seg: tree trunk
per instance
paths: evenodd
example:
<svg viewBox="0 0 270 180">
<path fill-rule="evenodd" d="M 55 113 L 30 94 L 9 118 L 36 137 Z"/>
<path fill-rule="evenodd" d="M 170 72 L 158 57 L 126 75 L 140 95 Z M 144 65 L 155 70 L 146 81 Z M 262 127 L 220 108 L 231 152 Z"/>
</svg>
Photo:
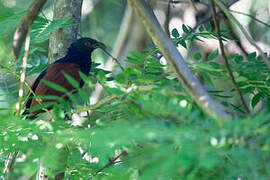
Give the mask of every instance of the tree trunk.
<svg viewBox="0 0 270 180">
<path fill-rule="evenodd" d="M 49 48 L 49 52 L 48 59 L 50 63 L 51 63 L 65 55 L 67 51 L 67 49 L 70 45 L 73 42 L 77 39 L 78 31 L 80 27 L 81 15 L 82 0 L 55 0 L 54 6 L 54 10 L 53 19 L 56 20 L 56 19 L 71 18 L 74 25 L 72 26 L 60 28 L 57 30 L 51 33 L 50 37 Z"/>
</svg>

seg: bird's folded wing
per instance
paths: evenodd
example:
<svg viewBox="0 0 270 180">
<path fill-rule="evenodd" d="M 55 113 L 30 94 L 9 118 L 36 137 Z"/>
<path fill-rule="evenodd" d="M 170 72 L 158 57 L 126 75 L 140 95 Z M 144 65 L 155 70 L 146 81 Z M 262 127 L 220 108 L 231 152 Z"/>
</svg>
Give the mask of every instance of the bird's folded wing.
<svg viewBox="0 0 270 180">
<path fill-rule="evenodd" d="M 50 65 L 47 70 L 46 73 L 37 86 L 35 93 L 38 96 L 52 96 L 65 97 L 65 93 L 57 90 L 45 84 L 43 80 L 52 82 L 59 85 L 64 88 L 69 92 L 76 90 L 76 88 L 71 85 L 64 75 L 66 73 L 79 83 L 81 82 L 81 78 L 80 77 L 79 72 L 81 69 L 79 65 L 71 63 L 56 63 Z M 31 107 L 33 107 L 40 103 L 37 100 L 33 99 L 31 105 Z M 39 99 L 42 103 L 45 102 L 56 102 L 58 101 L 54 100 Z M 30 112 L 35 114 L 40 112 L 42 111 L 33 111 L 35 112 Z"/>
</svg>

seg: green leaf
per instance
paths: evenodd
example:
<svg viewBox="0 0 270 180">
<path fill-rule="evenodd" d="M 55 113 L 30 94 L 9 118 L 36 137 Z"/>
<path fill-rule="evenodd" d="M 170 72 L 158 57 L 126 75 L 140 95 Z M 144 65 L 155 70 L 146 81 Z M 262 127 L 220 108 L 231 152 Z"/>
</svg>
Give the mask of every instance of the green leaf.
<svg viewBox="0 0 270 180">
<path fill-rule="evenodd" d="M 137 58 L 136 59 L 134 58 L 128 57 L 125 61 L 129 63 L 130 63 L 138 65 L 144 64 L 144 61 L 141 60 Z"/>
<path fill-rule="evenodd" d="M 89 99 L 89 93 L 86 93 L 83 89 L 79 89 L 78 92 L 82 99 L 85 99 L 83 100 L 88 101 Z"/>
<path fill-rule="evenodd" d="M 208 60 L 210 60 L 210 61 L 214 59 L 218 56 L 219 53 L 217 48 L 215 51 L 210 54 L 209 53 Z"/>
<path fill-rule="evenodd" d="M 119 95 L 123 94 L 123 91 L 119 90 L 121 89 L 115 88 L 107 88 L 106 90 L 111 94 Z"/>
<path fill-rule="evenodd" d="M 131 55 L 129 56 L 134 58 L 137 59 L 144 59 L 145 57 L 145 55 L 139 52 L 132 51 L 128 53 Z"/>
<path fill-rule="evenodd" d="M 53 31 L 65 26 L 69 26 L 73 25 L 72 22 L 73 21 L 69 18 L 61 19 L 57 19 L 52 21 L 48 21 L 48 20 L 44 18 L 39 16 L 40 17 L 37 17 L 32 26 L 31 35 L 36 43 L 40 43 L 45 41 L 48 40 L 50 33 L 53 32 Z"/>
<path fill-rule="evenodd" d="M 0 14 L 0 25 L 1 23 L 0 34 L 2 36 L 4 36 L 6 32 L 8 32 L 10 30 L 15 31 L 16 26 L 20 23 L 19 22 L 18 20 L 22 18 L 20 17 L 23 17 L 26 11 L 21 11 L 23 12 L 19 12 L 15 14 L 12 13 L 14 12 L 9 12 L 6 14 L 2 12 Z M 2 8 L 0 8 L 0 11 L 2 11 Z M 1 2 L 0 5 L 1 7 Z"/>
<path fill-rule="evenodd" d="M 234 60 L 235 60 L 235 62 L 239 64 L 240 63 L 244 60 L 244 57 L 240 55 L 237 55 Z"/>
<path fill-rule="evenodd" d="M 202 25 L 200 25 L 199 30 L 201 32 L 205 31 L 204 30 L 204 26 Z"/>
<path fill-rule="evenodd" d="M 87 83 L 88 82 L 90 82 L 90 80 L 88 76 L 82 72 L 80 70 L 79 74 L 83 81 Z"/>
<path fill-rule="evenodd" d="M 106 75 L 103 71 L 99 71 L 97 75 L 97 77 L 100 83 L 103 84 L 106 82 Z"/>
<path fill-rule="evenodd" d="M 68 74 L 66 73 L 64 73 L 65 78 L 66 78 L 71 85 L 76 88 L 79 88 L 80 86 L 80 84 L 72 77 Z"/>
<path fill-rule="evenodd" d="M 205 27 L 206 31 L 210 31 L 208 32 L 212 31 L 212 26 L 210 22 L 208 22 Z"/>
<path fill-rule="evenodd" d="M 247 60 L 250 61 L 254 61 L 254 60 L 256 57 L 256 52 L 254 52 L 247 55 Z"/>
<path fill-rule="evenodd" d="M 177 43 L 178 43 L 182 46 L 187 49 L 187 47 L 186 43 L 184 39 L 180 39 Z"/>
<path fill-rule="evenodd" d="M 125 81 L 125 76 L 121 73 L 122 74 L 118 74 L 115 76 L 115 80 L 119 83 L 124 83 Z"/>
<path fill-rule="evenodd" d="M 252 99 L 251 104 L 253 108 L 257 105 L 264 96 L 264 94 L 260 92 L 261 93 L 257 93 Z"/>
<path fill-rule="evenodd" d="M 30 108 L 30 111 L 36 111 L 41 110 L 41 109 L 50 107 L 56 104 L 55 102 L 43 102 L 42 104 L 38 104 Z"/>
<path fill-rule="evenodd" d="M 68 92 L 67 89 L 66 89 L 63 87 L 53 82 L 45 80 L 42 80 L 42 82 L 55 90 L 66 93 Z"/>
<path fill-rule="evenodd" d="M 190 33 L 187 27 L 183 24 L 182 23 L 182 28 L 185 33 L 188 34 Z"/>
<path fill-rule="evenodd" d="M 172 35 L 174 38 L 178 38 L 180 36 L 178 31 L 175 27 L 172 31 Z"/>
<path fill-rule="evenodd" d="M 208 33 L 198 33 L 197 35 L 204 38 L 211 39 L 216 39 L 214 36 Z"/>
<path fill-rule="evenodd" d="M 202 58 L 202 54 L 200 52 L 196 52 L 193 57 L 194 59 L 198 61 L 199 60 Z"/>
<path fill-rule="evenodd" d="M 42 95 L 37 97 L 40 99 L 45 100 L 57 100 L 62 99 L 58 96 L 50 95 Z"/>
</svg>

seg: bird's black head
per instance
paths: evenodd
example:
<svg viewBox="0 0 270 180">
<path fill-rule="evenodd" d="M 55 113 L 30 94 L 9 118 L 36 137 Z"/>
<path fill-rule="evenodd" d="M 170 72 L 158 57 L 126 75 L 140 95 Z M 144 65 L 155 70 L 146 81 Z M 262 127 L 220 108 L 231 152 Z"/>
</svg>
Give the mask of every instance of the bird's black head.
<svg viewBox="0 0 270 180">
<path fill-rule="evenodd" d="M 89 38 L 80 38 L 71 44 L 69 48 L 68 53 L 76 54 L 80 54 L 82 56 L 90 56 L 93 50 L 98 48 L 105 49 L 106 47 L 103 43 L 99 42 L 96 40 Z"/>
</svg>

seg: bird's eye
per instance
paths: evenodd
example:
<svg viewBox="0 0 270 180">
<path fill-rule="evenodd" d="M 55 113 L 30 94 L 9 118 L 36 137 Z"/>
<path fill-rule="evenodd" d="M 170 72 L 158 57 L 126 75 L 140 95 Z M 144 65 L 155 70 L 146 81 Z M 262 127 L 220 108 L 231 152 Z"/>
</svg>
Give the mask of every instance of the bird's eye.
<svg viewBox="0 0 270 180">
<path fill-rule="evenodd" d="M 83 44 L 87 47 L 90 47 L 91 45 L 91 43 L 87 41 Z"/>
</svg>

